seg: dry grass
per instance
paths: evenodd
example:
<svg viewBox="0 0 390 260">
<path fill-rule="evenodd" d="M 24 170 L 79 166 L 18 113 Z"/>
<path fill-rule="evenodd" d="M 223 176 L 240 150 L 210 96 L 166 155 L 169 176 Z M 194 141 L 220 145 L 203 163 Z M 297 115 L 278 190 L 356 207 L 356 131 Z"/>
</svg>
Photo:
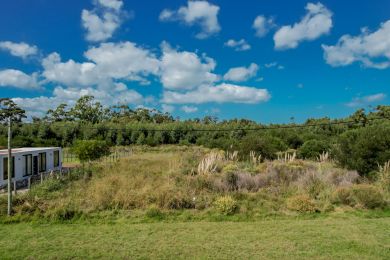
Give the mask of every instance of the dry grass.
<svg viewBox="0 0 390 260">
<path fill-rule="evenodd" d="M 16 209 L 20 214 L 39 212 L 44 215 L 56 217 L 79 212 L 83 214 L 91 214 L 115 210 L 141 210 L 146 211 L 151 208 L 162 210 L 192 209 L 209 211 L 213 210 L 214 201 L 221 196 L 232 196 L 238 203 L 243 214 L 250 215 L 259 212 L 283 212 L 286 208 L 286 200 L 290 197 L 298 195 L 309 196 L 311 201 L 316 204 L 319 211 L 331 208 L 325 205 L 333 204 L 332 195 L 337 189 L 344 187 L 351 187 L 361 181 L 358 174 L 354 171 L 350 171 L 338 168 L 330 162 L 319 162 L 299 160 L 295 159 L 293 155 L 282 160 L 259 162 L 259 156 L 253 153 L 251 161 L 236 161 L 237 153 L 228 154 L 221 151 L 209 150 L 197 147 L 184 148 L 168 146 L 164 147 L 147 149 L 143 147 L 137 148 L 131 157 L 122 159 L 118 163 L 107 165 L 102 165 L 95 170 L 90 178 L 82 178 L 68 182 L 64 185 L 57 188 L 57 184 L 53 182 L 53 187 L 47 189 L 37 186 L 39 192 L 34 191 L 26 196 L 18 198 Z"/>
</svg>

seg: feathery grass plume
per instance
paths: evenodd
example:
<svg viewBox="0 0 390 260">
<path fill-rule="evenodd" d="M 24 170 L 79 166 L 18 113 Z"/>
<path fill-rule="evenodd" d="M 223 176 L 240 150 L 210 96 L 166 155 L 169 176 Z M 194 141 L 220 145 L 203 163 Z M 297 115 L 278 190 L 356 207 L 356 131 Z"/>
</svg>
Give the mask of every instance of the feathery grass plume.
<svg viewBox="0 0 390 260">
<path fill-rule="evenodd" d="M 238 159 L 238 151 L 226 151 L 226 152 L 225 156 L 226 160 L 231 161 L 237 161 Z"/>
<path fill-rule="evenodd" d="M 251 163 L 254 163 L 252 164 L 256 165 L 261 162 L 262 155 L 261 154 L 257 156 L 255 151 L 250 151 L 250 154 L 249 155 Z"/>
<path fill-rule="evenodd" d="M 278 161 L 283 162 L 294 162 L 296 158 L 296 151 L 293 151 L 292 153 L 288 151 L 284 152 L 281 152 L 277 153 L 278 158 L 277 159 Z"/>
<path fill-rule="evenodd" d="M 317 157 L 317 161 L 319 161 L 321 163 L 328 162 L 330 158 L 329 156 L 329 152 L 325 152 L 325 151 Z"/>
<path fill-rule="evenodd" d="M 390 192 L 390 160 L 383 165 L 378 165 L 379 171 L 379 177 L 378 181 L 383 190 L 387 192 Z"/>
<path fill-rule="evenodd" d="M 215 173 L 217 171 L 218 165 L 220 162 L 224 161 L 224 154 L 218 151 L 212 151 L 203 158 L 200 162 L 198 166 L 198 174 L 204 175 L 205 174 Z"/>
</svg>

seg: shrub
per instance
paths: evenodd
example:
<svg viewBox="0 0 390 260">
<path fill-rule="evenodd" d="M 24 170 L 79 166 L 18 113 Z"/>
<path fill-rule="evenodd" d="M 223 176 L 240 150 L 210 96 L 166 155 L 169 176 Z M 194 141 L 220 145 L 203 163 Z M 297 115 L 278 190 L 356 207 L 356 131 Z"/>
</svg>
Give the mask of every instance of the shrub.
<svg viewBox="0 0 390 260">
<path fill-rule="evenodd" d="M 86 162 L 96 160 L 100 158 L 109 154 L 110 153 L 109 146 L 105 141 L 93 140 L 79 140 L 78 142 L 77 140 L 71 150 L 78 158 L 81 162 Z"/>
<path fill-rule="evenodd" d="M 233 173 L 234 172 L 230 172 L 226 174 L 225 179 L 227 184 L 230 191 L 234 191 L 237 190 L 238 187 L 237 186 L 238 177 L 237 174 Z"/>
<path fill-rule="evenodd" d="M 382 194 L 378 189 L 378 188 L 372 185 L 365 184 L 362 184 L 358 185 L 352 186 L 352 189 L 353 195 L 357 204 L 357 205 L 361 205 L 366 208 L 371 209 L 381 207 L 384 203 L 384 199 Z"/>
<path fill-rule="evenodd" d="M 296 211 L 302 213 L 312 213 L 316 211 L 316 207 L 315 204 L 309 196 L 305 194 L 301 194 L 303 195 L 297 195 L 292 197 L 287 200 L 287 207 L 289 210 Z"/>
<path fill-rule="evenodd" d="M 336 190 L 333 195 L 333 202 L 340 203 L 345 205 L 362 207 L 366 208 L 371 209 L 377 208 L 383 206 L 385 202 L 382 194 L 378 188 L 372 185 L 364 184 L 356 185 L 349 187 L 341 187 Z"/>
<path fill-rule="evenodd" d="M 304 159 L 315 159 L 321 154 L 326 151 L 330 150 L 330 146 L 328 142 L 320 140 L 307 140 L 298 150 L 298 157 Z"/>
<path fill-rule="evenodd" d="M 353 196 L 352 191 L 350 187 L 338 187 L 334 192 L 332 196 L 332 202 L 335 203 L 341 203 L 341 204 L 353 206 L 355 203 Z"/>
<path fill-rule="evenodd" d="M 238 154 L 249 155 L 251 151 L 261 154 L 263 158 L 272 159 L 276 159 L 276 152 L 283 151 L 287 149 L 287 145 L 280 138 L 269 135 L 250 134 L 242 139 L 240 146 L 240 150 Z"/>
<path fill-rule="evenodd" d="M 187 209 L 194 208 L 195 204 L 191 198 L 187 195 L 179 191 L 168 190 L 161 192 L 158 196 L 158 203 L 161 208 L 172 209 Z"/>
<path fill-rule="evenodd" d="M 232 163 L 230 163 L 226 165 L 222 168 L 222 173 L 233 173 L 238 171 L 239 170 L 237 165 Z"/>
<path fill-rule="evenodd" d="M 218 212 L 225 215 L 233 215 L 238 209 L 238 205 L 236 201 L 230 196 L 223 196 L 218 198 L 217 198 L 214 203 L 214 205 Z"/>
<path fill-rule="evenodd" d="M 378 169 L 378 164 L 383 165 L 386 161 L 390 159 L 390 123 L 385 124 L 380 124 L 348 131 L 341 135 L 339 139 L 339 144 L 335 154 L 337 159 L 343 167 L 356 170 L 362 175 L 366 175 L 372 171 Z"/>
</svg>

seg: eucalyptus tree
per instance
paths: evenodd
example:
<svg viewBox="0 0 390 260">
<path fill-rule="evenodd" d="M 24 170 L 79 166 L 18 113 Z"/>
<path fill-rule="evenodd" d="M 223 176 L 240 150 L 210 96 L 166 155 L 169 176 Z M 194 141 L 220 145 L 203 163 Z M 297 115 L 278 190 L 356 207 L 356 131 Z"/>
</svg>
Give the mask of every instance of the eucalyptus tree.
<svg viewBox="0 0 390 260">
<path fill-rule="evenodd" d="M 7 211 L 8 215 L 12 215 L 12 192 L 11 188 L 12 174 L 12 147 L 11 141 L 12 133 L 11 131 L 13 122 L 19 123 L 22 119 L 26 117 L 25 110 L 21 109 L 12 99 L 8 98 L 0 98 L 0 122 L 5 123 L 7 120 L 8 124 L 8 169 L 7 173 L 8 180 L 7 184 L 8 192 L 8 204 Z"/>
</svg>

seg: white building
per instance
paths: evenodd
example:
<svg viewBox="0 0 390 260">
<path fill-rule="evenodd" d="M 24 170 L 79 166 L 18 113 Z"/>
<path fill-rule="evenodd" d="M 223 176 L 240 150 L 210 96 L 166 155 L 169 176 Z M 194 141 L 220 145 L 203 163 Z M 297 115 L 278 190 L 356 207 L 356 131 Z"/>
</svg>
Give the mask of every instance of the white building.
<svg viewBox="0 0 390 260">
<path fill-rule="evenodd" d="M 12 180 L 20 183 L 22 182 L 26 182 L 29 177 L 35 175 L 42 173 L 53 171 L 60 170 L 62 166 L 61 157 L 61 148 L 57 147 L 40 147 L 38 148 L 22 148 L 12 149 L 12 161 L 11 170 L 13 178 Z M 7 184 L 8 176 L 8 150 L 4 149 L 0 151 L 0 188 L 5 186 Z"/>
</svg>

